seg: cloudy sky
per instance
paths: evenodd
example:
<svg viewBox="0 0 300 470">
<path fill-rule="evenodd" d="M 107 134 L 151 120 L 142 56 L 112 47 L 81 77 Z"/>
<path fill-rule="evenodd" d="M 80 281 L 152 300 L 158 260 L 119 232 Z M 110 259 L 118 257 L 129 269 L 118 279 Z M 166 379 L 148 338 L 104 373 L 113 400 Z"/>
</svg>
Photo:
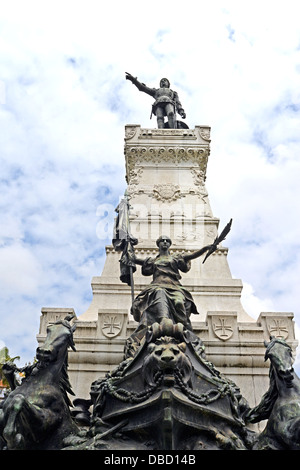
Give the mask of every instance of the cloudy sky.
<svg viewBox="0 0 300 470">
<path fill-rule="evenodd" d="M 300 198 L 300 33 L 298 0 L 206 1 L 199 0 L 163 2 L 69 0 L 9 1 L 1 2 L 0 33 L 0 216 L 0 347 L 6 344 L 12 356 L 21 355 L 21 364 L 34 359 L 41 307 L 73 307 L 79 316 L 88 308 L 92 296 L 90 284 L 93 276 L 101 274 L 105 255 L 104 247 L 111 242 L 111 226 L 115 207 L 125 190 L 125 173 L 123 149 L 125 124 L 135 123 L 145 127 L 155 127 L 155 120 L 150 121 L 151 97 L 140 93 L 125 78 L 125 71 L 130 72 L 148 85 L 156 87 L 161 77 L 169 77 L 172 89 L 177 90 L 187 114 L 186 121 L 190 128 L 203 124 L 212 127 L 211 153 L 207 173 L 207 187 L 213 212 L 222 226 L 232 217 L 234 221 L 232 232 L 226 241 L 232 275 L 244 282 L 243 302 L 248 313 L 256 319 L 262 311 L 294 312 L 298 339 L 300 328 L 299 288 L 300 282 L 300 224 L 298 207 Z"/>
</svg>

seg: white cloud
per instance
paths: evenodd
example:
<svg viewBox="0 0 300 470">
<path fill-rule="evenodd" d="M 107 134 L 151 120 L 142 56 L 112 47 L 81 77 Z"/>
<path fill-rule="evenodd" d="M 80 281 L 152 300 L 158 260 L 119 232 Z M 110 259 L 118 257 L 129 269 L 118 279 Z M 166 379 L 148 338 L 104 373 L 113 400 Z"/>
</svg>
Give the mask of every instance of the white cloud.
<svg viewBox="0 0 300 470">
<path fill-rule="evenodd" d="M 12 245 L 1 248 L 0 253 L 0 264 L 1 268 L 0 275 L 0 282 L 3 290 L 8 294 L 23 295 L 27 295 L 29 296 L 36 295 L 40 277 L 40 268 L 38 260 L 34 256 L 31 251 L 23 246 L 17 243 Z"/>
<path fill-rule="evenodd" d="M 274 303 L 272 299 L 264 298 L 259 298 L 256 296 L 252 285 L 248 284 L 247 282 L 243 282 L 242 301 L 243 306 L 247 313 L 253 318 L 258 319 L 259 313 L 264 312 L 268 312 L 277 311 L 275 308 Z"/>
</svg>

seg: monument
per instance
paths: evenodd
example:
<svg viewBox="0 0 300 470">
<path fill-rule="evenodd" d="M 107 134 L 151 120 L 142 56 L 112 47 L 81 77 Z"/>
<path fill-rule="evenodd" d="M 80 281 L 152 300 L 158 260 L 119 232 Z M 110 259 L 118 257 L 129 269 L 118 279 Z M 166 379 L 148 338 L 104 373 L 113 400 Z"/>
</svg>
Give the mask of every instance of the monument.
<svg viewBox="0 0 300 470">
<path fill-rule="evenodd" d="M 138 240 L 138 245 L 133 245 L 137 257 L 154 256 L 157 248 L 155 242 L 160 235 L 168 235 L 172 241 L 171 252 L 175 254 L 190 253 L 214 242 L 218 232 L 219 220 L 214 216 L 205 184 L 210 148 L 210 126 L 197 124 L 194 129 L 144 128 L 135 124 L 125 126 L 125 177 L 128 185 L 125 199 L 129 201 L 130 209 L 128 214 L 132 236 Z M 256 406 L 258 400 L 268 387 L 268 367 L 264 360 L 264 340 L 268 341 L 271 334 L 287 340 L 294 350 L 297 344 L 294 333 L 293 314 L 289 312 L 261 312 L 257 320 L 253 319 L 244 309 L 241 301 L 242 281 L 232 277 L 227 259 L 228 249 L 221 244 L 203 265 L 201 257 L 193 261 L 190 270 L 182 275 L 181 283 L 191 293 L 198 312 L 190 317 L 195 332 L 205 343 L 207 357 L 227 376 L 236 382 L 251 405 Z M 76 396 L 89 398 L 89 384 L 119 364 L 123 357 L 125 341 L 136 328 L 136 322 L 131 314 L 132 288 L 120 280 L 120 254 L 112 244 L 106 247 L 106 259 L 102 274 L 91 279 L 93 299 L 86 312 L 77 315 L 75 336 L 77 347 L 76 354 L 71 353 L 69 359 L 69 373 Z M 45 308 L 42 312 L 38 341 L 42 343 L 46 334 L 46 325 L 73 312 L 72 308 Z M 134 291 L 139 294 L 149 283 L 149 279 L 142 275 L 139 264 L 134 275 Z"/>
<path fill-rule="evenodd" d="M 205 185 L 210 146 L 210 126 L 200 125 L 192 129 L 176 119 L 176 112 L 186 118 L 177 93 L 171 90 L 168 79 L 161 79 L 159 89 L 148 87 L 129 74 L 125 74 L 127 79 L 155 99 L 152 109 L 157 118 L 157 128 L 143 128 L 137 124 L 125 126 L 125 166 L 127 189 L 117 208 L 112 244 L 106 247 L 106 259 L 102 274 L 92 279 L 93 299 L 87 311 L 77 316 L 72 308 L 43 308 L 38 337 L 39 370 L 52 363 L 53 341 L 51 326 L 64 325 L 66 335 L 70 330 L 77 350 L 68 352 L 68 379 L 75 397 L 72 415 L 79 428 L 73 430 L 66 415 L 64 439 L 56 446 L 73 449 L 153 449 L 171 450 L 300 448 L 297 432 L 298 414 L 284 414 L 283 410 L 299 403 L 298 380 L 291 367 L 291 357 L 297 345 L 294 332 L 293 314 L 288 312 L 261 312 L 257 320 L 248 315 L 241 302 L 242 282 L 232 277 L 227 260 L 228 249 L 222 244 L 237 222 L 231 220 L 220 232 L 219 221 L 213 214 Z M 27 393 L 20 389 L 13 392 L 0 414 L 0 427 L 8 447 L 51 448 L 50 444 L 26 443 L 25 433 L 17 419 L 11 422 L 9 410 L 19 410 Z M 27 382 L 40 375 L 29 371 Z M 285 386 L 283 403 L 277 400 Z M 283 423 L 278 434 L 279 415 Z M 80 435 L 80 426 L 86 429 Z"/>
</svg>

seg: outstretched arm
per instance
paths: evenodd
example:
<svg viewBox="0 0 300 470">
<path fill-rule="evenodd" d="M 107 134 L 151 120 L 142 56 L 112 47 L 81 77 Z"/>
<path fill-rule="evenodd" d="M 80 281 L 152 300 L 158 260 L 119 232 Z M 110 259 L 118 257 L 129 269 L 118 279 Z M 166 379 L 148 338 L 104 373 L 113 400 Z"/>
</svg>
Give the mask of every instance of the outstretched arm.
<svg viewBox="0 0 300 470">
<path fill-rule="evenodd" d="M 145 84 L 138 81 L 137 77 L 132 77 L 134 76 L 129 73 L 125 72 L 126 76 L 126 79 L 131 81 L 139 90 L 140 91 L 144 92 L 152 96 L 154 96 L 156 91 L 156 89 L 150 88 L 145 85 Z"/>
<path fill-rule="evenodd" d="M 207 251 L 214 247 L 214 245 L 208 245 L 200 249 L 195 251 L 195 252 L 185 255 L 183 257 L 185 261 L 189 261 L 199 257 L 205 253 Z"/>
<path fill-rule="evenodd" d="M 140 258 L 137 258 L 134 251 L 131 253 L 130 254 L 130 261 L 131 261 L 136 264 L 140 265 L 144 265 L 143 264 L 145 260 Z"/>
<path fill-rule="evenodd" d="M 135 264 L 142 265 L 143 265 L 144 261 L 144 260 L 140 258 L 136 258 L 134 255 L 133 260 L 135 263 Z"/>
<path fill-rule="evenodd" d="M 213 243 L 204 247 L 199 250 L 198 250 L 193 253 L 184 256 L 184 259 L 187 261 L 194 259 L 200 256 L 206 252 L 207 250 L 208 252 L 206 256 L 203 261 L 203 264 L 209 255 L 210 256 L 216 250 L 218 246 L 225 238 L 231 229 L 232 222 L 231 218 L 228 224 L 227 224 L 219 236 L 217 236 Z"/>
</svg>

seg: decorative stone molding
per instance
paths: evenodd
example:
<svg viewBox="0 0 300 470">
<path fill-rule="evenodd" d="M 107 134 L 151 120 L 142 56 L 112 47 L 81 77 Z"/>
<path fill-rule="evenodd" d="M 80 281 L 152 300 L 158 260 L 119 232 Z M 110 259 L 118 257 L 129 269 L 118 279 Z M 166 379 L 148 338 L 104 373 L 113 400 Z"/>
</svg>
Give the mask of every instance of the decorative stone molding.
<svg viewBox="0 0 300 470">
<path fill-rule="evenodd" d="M 265 339 L 268 340 L 271 335 L 277 338 L 282 338 L 289 341 L 294 341 L 293 322 L 294 313 L 282 312 L 262 312 L 258 318 L 258 322 L 262 327 L 265 333 Z"/>
<path fill-rule="evenodd" d="M 128 185 L 127 190 L 127 195 L 129 199 L 133 198 L 135 196 L 140 194 L 144 194 L 146 192 L 144 188 L 141 187 L 141 185 L 137 185 L 136 184 L 132 185 Z"/>
<path fill-rule="evenodd" d="M 127 194 L 130 199 L 137 195 L 145 194 L 149 197 L 153 197 L 157 200 L 163 202 L 171 202 L 186 197 L 187 195 L 196 196 L 199 200 L 200 198 L 205 206 L 209 203 L 207 201 L 208 195 L 207 191 L 205 187 L 194 187 L 184 188 L 174 184 L 170 183 L 160 184 L 154 185 L 153 189 L 149 186 L 138 184 L 129 184 L 127 188 Z M 209 217 L 211 217 L 210 211 L 206 212 L 203 208 L 200 216 L 206 215 Z M 131 210 L 131 214 L 133 213 Z"/>
<path fill-rule="evenodd" d="M 98 315 L 99 320 L 100 334 L 109 339 L 113 339 L 119 336 L 124 337 L 126 336 L 126 325 L 128 317 L 128 313 L 119 311 L 114 309 L 106 309 L 104 310 L 99 310 Z"/>
<path fill-rule="evenodd" d="M 133 138 L 136 134 L 139 127 L 139 126 L 134 125 L 136 126 L 125 126 L 125 140 L 129 140 Z"/>
<path fill-rule="evenodd" d="M 101 327 L 101 331 L 105 337 L 109 338 L 113 338 L 117 336 L 121 333 L 123 326 L 124 320 L 124 316 L 123 314 L 113 313 L 102 313 L 100 323 Z"/>
<path fill-rule="evenodd" d="M 39 335 L 46 336 L 47 325 L 55 323 L 60 320 L 62 320 L 68 315 L 73 315 L 75 320 L 76 316 L 75 312 L 73 308 L 61 308 L 43 307 L 41 310 L 42 316 L 41 314 Z"/>
<path fill-rule="evenodd" d="M 201 186 L 197 188 L 191 188 L 188 190 L 188 194 L 196 195 L 197 196 L 202 199 L 203 203 L 206 204 L 207 204 L 208 193 L 205 187 L 206 186 Z"/>
<path fill-rule="evenodd" d="M 144 164 L 157 165 L 163 162 L 167 164 L 178 166 L 183 163 L 199 167 L 205 176 L 209 152 L 208 148 L 173 146 L 156 146 L 126 146 L 126 152 L 127 176 L 127 181 L 130 180 L 131 175 L 136 171 L 136 166 Z"/>
<path fill-rule="evenodd" d="M 211 129 L 210 126 L 201 126 L 199 125 L 195 126 L 195 129 L 171 129 L 167 128 L 163 129 L 141 128 L 141 126 L 136 124 L 129 124 L 125 126 L 125 141 L 133 139 L 138 140 L 148 140 L 160 138 L 166 138 L 172 140 L 190 140 L 202 142 L 210 142 L 210 133 Z"/>
<path fill-rule="evenodd" d="M 128 177 L 128 184 L 138 184 L 143 173 L 143 172 L 142 168 L 138 168 L 136 169 L 132 169 L 129 174 Z"/>
<path fill-rule="evenodd" d="M 200 165 L 207 162 L 209 152 L 208 148 L 173 146 L 127 146 L 127 150 L 126 154 L 128 157 L 135 158 L 136 162 L 140 160 L 157 164 L 163 161 L 177 164 L 181 162 L 192 162 Z"/>
<path fill-rule="evenodd" d="M 157 138 L 158 137 L 181 138 L 196 140 L 197 138 L 193 129 L 171 129 L 167 128 L 161 129 L 145 129 L 141 128 L 139 136 L 138 135 L 139 139 L 143 139 L 151 137 Z"/>
<path fill-rule="evenodd" d="M 207 126 L 205 127 L 196 126 L 195 129 L 196 130 L 198 130 L 200 137 L 204 140 L 208 142 L 210 142 L 210 134 L 211 128 Z"/>
<path fill-rule="evenodd" d="M 237 332 L 237 312 L 218 311 L 214 312 L 207 312 L 207 320 L 210 329 L 214 336 L 215 337 L 222 341 L 227 341 L 233 337 Z"/>
<path fill-rule="evenodd" d="M 203 170 L 195 169 L 193 168 L 191 171 L 193 176 L 194 182 L 195 185 L 198 186 L 204 186 L 204 185 L 206 178 L 205 172 Z"/>
<path fill-rule="evenodd" d="M 153 188 L 153 195 L 157 200 L 165 202 L 169 202 L 174 201 L 182 197 L 179 185 L 176 185 L 171 183 L 167 184 L 156 184 Z"/>
<path fill-rule="evenodd" d="M 140 245 L 135 246 L 135 252 L 137 256 L 143 256 L 147 257 L 148 256 L 155 257 L 158 253 L 157 248 L 148 248 L 142 245 L 143 241 L 142 239 L 138 241 Z M 177 241 L 172 239 L 172 244 L 173 250 L 171 247 L 170 252 L 172 254 L 187 254 L 191 253 L 195 251 L 195 249 L 184 249 L 176 248 Z M 219 247 L 210 257 L 221 256 L 228 256 L 228 248 Z M 111 255 L 116 253 L 112 245 L 108 245 L 105 247 L 106 255 Z M 122 287 L 126 286 L 124 284 Z"/>
</svg>

